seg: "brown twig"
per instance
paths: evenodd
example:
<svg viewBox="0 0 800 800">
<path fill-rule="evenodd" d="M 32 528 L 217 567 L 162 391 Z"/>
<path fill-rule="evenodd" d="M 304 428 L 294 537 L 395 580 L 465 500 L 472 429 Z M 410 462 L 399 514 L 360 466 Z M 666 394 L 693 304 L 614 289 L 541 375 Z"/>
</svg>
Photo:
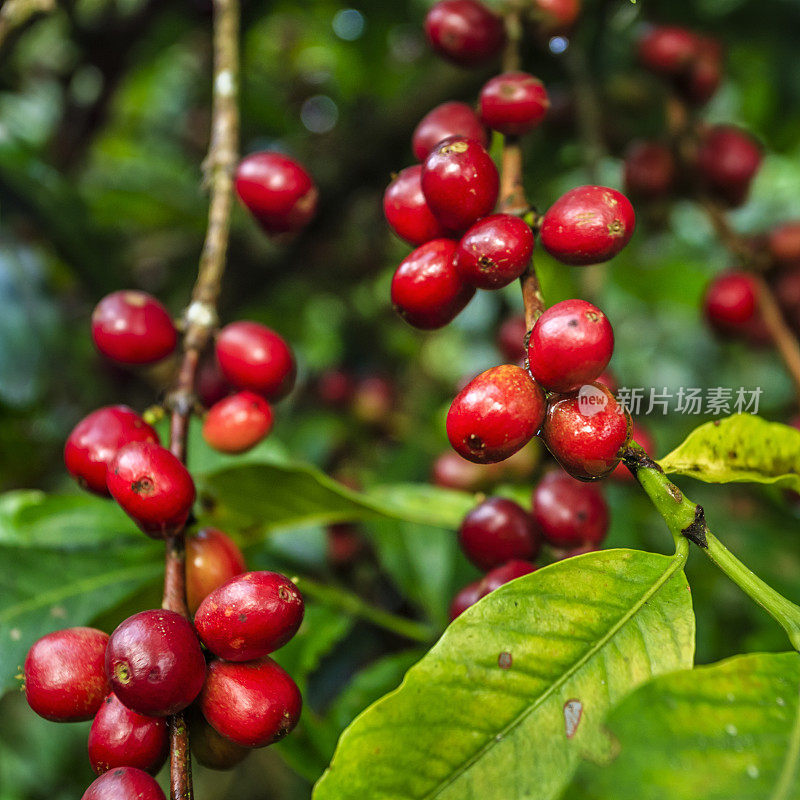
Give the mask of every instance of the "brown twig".
<svg viewBox="0 0 800 800">
<path fill-rule="evenodd" d="M 216 306 L 225 267 L 233 192 L 232 177 L 238 155 L 239 117 L 237 99 L 239 60 L 239 0 L 214 0 L 214 67 L 211 135 L 208 156 L 204 165 L 205 180 L 210 192 L 208 228 L 199 262 L 198 276 L 186 314 L 183 342 L 183 358 L 175 386 L 168 399 L 171 411 L 170 434 L 170 450 L 185 462 L 189 421 L 194 405 L 194 384 L 201 352 L 207 344 L 217 324 Z M 188 732 L 182 714 L 170 718 L 170 774 L 171 800 L 189 800 L 193 797 Z M 185 592 L 185 535 L 181 532 L 167 539 L 162 607 L 188 616 Z"/>
<path fill-rule="evenodd" d="M 523 214 L 529 210 L 530 206 L 526 198 L 523 181 L 523 162 L 521 146 L 518 137 L 505 136 L 501 161 L 499 202 L 499 210 L 505 213 Z M 525 312 L 526 325 L 529 332 L 545 308 L 541 289 L 532 259 L 526 271 L 520 278 L 520 282 Z M 519 69 L 520 63 L 520 42 L 522 34 L 521 20 L 518 11 L 510 10 L 505 17 L 507 43 L 503 57 L 503 70 L 507 72 Z"/>
</svg>

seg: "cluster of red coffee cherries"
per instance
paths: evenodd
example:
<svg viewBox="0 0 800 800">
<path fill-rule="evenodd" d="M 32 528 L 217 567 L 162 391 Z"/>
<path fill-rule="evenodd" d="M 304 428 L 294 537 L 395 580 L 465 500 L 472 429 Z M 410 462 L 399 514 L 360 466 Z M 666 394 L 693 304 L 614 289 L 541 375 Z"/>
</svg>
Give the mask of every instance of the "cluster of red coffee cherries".
<svg viewBox="0 0 800 800">
<path fill-rule="evenodd" d="M 192 730 L 192 750 L 199 761 L 215 768 L 230 768 L 254 748 L 269 745 L 293 730 L 301 711 L 301 695 L 293 680 L 269 655 L 292 639 L 302 621 L 305 603 L 295 585 L 285 576 L 269 571 L 247 572 L 241 551 L 225 533 L 210 529 L 187 538 L 186 599 L 193 622 L 173 610 L 144 610 L 123 621 L 111 635 L 92 628 L 72 628 L 48 634 L 31 646 L 24 667 L 24 688 L 31 708 L 46 719 L 62 722 L 93 720 L 88 743 L 90 765 L 100 777 L 86 790 L 85 800 L 127 797 L 160 800 L 165 796 L 151 776 L 162 767 L 169 749 L 167 718 L 185 711 Z M 65 445 L 65 465 L 82 487 L 96 494 L 113 498 L 144 533 L 160 540 L 181 532 L 190 518 L 196 495 L 194 480 L 182 462 L 160 443 L 157 430 L 127 406 L 108 406 L 92 412 L 74 428 Z M 241 453 L 268 435 L 274 417 L 269 403 L 285 396 L 294 384 L 296 368 L 291 348 L 277 333 L 256 322 L 241 321 L 228 324 L 216 334 L 213 351 L 196 378 L 195 394 L 210 406 L 204 416 L 203 435 L 210 445 L 225 453 Z M 119 291 L 102 299 L 92 315 L 92 337 L 99 352 L 122 365 L 150 365 L 171 356 L 178 344 L 178 329 L 164 306 L 143 291 Z M 278 153 L 258 153 L 241 161 L 235 183 L 241 199 L 268 233 L 296 231 L 310 220 L 316 203 L 316 190 L 302 167 Z"/>
<path fill-rule="evenodd" d="M 746 202 L 752 183 L 761 166 L 763 154 L 760 144 L 746 131 L 729 124 L 706 125 L 693 122 L 690 113 L 668 140 L 645 140 L 632 143 L 625 156 L 624 168 L 626 192 L 644 203 L 655 204 L 680 196 L 704 196 L 723 209 L 739 207 Z M 707 102 L 720 86 L 724 68 L 723 49 L 719 42 L 678 26 L 656 26 L 648 29 L 638 43 L 638 57 L 643 66 L 667 82 L 675 97 L 691 111 Z M 706 292 L 703 307 L 706 320 L 715 332 L 726 339 L 738 339 L 757 346 L 768 344 L 772 340 L 759 312 L 758 283 L 751 271 L 735 266 L 714 277 Z M 790 326 L 800 334 L 800 222 L 790 221 L 778 225 L 770 231 L 749 237 L 749 245 Z"/>
<path fill-rule="evenodd" d="M 559 470 L 551 470 L 544 475 L 533 491 L 530 513 L 513 500 L 496 496 L 487 498 L 465 516 L 458 533 L 461 549 L 470 561 L 485 573 L 483 577 L 465 586 L 453 599 L 450 610 L 451 619 L 504 583 L 536 570 L 535 559 L 541 554 L 543 545 L 547 546 L 551 560 L 565 558 L 598 549 L 607 534 L 609 523 L 609 508 L 597 485 L 578 481 Z"/>
</svg>

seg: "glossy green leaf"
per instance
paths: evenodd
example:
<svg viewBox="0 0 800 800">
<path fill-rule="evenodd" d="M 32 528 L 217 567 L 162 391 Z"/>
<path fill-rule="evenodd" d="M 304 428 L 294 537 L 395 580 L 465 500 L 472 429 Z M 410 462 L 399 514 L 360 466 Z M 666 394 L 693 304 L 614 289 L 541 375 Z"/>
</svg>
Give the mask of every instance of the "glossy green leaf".
<svg viewBox="0 0 800 800">
<path fill-rule="evenodd" d="M 661 676 L 639 688 L 610 713 L 605 724 L 612 737 L 614 758 L 607 766 L 583 764 L 563 800 L 755 800 L 798 800 L 800 796 L 800 655 L 794 653 L 780 654 L 757 654 L 735 657 L 711 666 Z"/>
<path fill-rule="evenodd" d="M 403 798 L 526 798 L 544 800 L 558 796 L 583 753 L 600 753 L 608 744 L 599 727 L 608 708 L 639 684 L 656 674 L 692 665 L 694 627 L 690 596 L 682 568 L 686 555 L 674 558 L 627 550 L 610 550 L 559 562 L 498 589 L 458 618 L 434 647 L 406 676 L 402 685 L 361 714 L 343 734 L 330 767 L 315 788 L 315 800 Z"/>
<path fill-rule="evenodd" d="M 302 464 L 263 462 L 227 467 L 199 477 L 198 482 L 206 497 L 207 519 L 221 526 L 244 531 L 254 537 L 273 530 L 360 520 L 399 519 L 455 530 L 465 513 L 475 504 L 474 496 L 465 493 L 416 484 L 378 488 L 368 493 L 356 492 L 329 477 L 313 466 Z"/>
<path fill-rule="evenodd" d="M 759 417 L 747 414 L 740 414 L 700 425 L 681 444 L 659 462 L 666 473 L 686 475 L 708 483 L 750 482 L 776 485 L 800 491 L 800 431 L 784 424 L 768 422 Z"/>
</svg>

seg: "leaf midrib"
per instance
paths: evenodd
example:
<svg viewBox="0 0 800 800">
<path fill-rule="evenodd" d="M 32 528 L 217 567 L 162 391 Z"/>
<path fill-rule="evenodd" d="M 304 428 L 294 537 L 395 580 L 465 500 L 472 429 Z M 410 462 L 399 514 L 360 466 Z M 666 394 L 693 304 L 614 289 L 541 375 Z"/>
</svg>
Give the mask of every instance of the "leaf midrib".
<svg viewBox="0 0 800 800">
<path fill-rule="evenodd" d="M 776 788 L 771 796 L 770 800 L 788 800 L 800 760 L 800 697 L 799 695 L 795 715 L 795 720 L 786 755 Z"/>
<path fill-rule="evenodd" d="M 570 668 L 529 706 L 520 713 L 495 734 L 490 737 L 486 743 L 455 770 L 426 794 L 420 800 L 427 800 L 438 796 L 464 774 L 497 744 L 499 738 L 503 739 L 560 688 L 592 658 L 605 647 L 608 642 L 629 622 L 638 614 L 641 609 L 672 577 L 686 563 L 686 548 L 673 556 L 669 566 L 658 581 L 644 594 L 628 613 L 624 615 L 611 629 Z M 784 800 L 780 796 L 772 800 Z"/>
</svg>

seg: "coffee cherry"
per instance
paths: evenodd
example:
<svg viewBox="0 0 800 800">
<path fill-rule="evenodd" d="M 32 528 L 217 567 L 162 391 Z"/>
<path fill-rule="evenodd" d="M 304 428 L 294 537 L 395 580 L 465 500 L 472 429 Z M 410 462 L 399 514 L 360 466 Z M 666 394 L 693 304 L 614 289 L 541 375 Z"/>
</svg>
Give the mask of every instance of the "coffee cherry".
<svg viewBox="0 0 800 800">
<path fill-rule="evenodd" d="M 397 400 L 397 393 L 394 383 L 385 376 L 375 374 L 362 377 L 356 384 L 352 401 L 352 412 L 355 419 L 362 424 L 380 428 L 388 425 Z"/>
<path fill-rule="evenodd" d="M 88 736 L 88 752 L 92 769 L 99 775 L 117 767 L 135 767 L 155 775 L 163 765 L 169 750 L 169 745 L 166 722 L 163 718 L 159 718 L 140 715 L 124 706 L 114 694 L 110 693 L 105 699 L 94 719 Z"/>
<path fill-rule="evenodd" d="M 130 408 L 120 405 L 103 407 L 89 414 L 75 426 L 66 441 L 64 452 L 66 468 L 82 487 L 101 495 L 109 496 L 106 480 L 109 464 L 121 447 L 133 441 L 158 443 L 158 436 L 155 430 Z"/>
<path fill-rule="evenodd" d="M 234 386 L 261 394 L 269 400 L 279 400 L 290 392 L 295 382 L 296 366 L 292 351 L 284 339 L 271 329 L 259 323 L 250 321 L 237 321 L 227 325 L 217 334 L 216 353 L 222 373 Z"/>
<path fill-rule="evenodd" d="M 356 387 L 354 378 L 351 373 L 343 369 L 334 368 L 323 371 L 317 378 L 315 389 L 315 394 L 321 404 L 335 408 L 346 407 L 352 400 Z"/>
<path fill-rule="evenodd" d="M 501 461 L 520 449 L 535 435 L 542 423 L 545 407 L 544 393 L 523 368 L 511 365 L 502 365 L 485 371 L 472 380 L 454 399 L 448 412 L 446 424 L 448 438 L 453 447 L 462 457 L 477 463 L 489 463 Z"/>
<path fill-rule="evenodd" d="M 675 159 L 670 149 L 659 142 L 647 141 L 639 141 L 632 144 L 625 153 L 624 168 L 624 181 L 626 193 L 632 196 L 650 200 L 661 198 L 669 194 L 675 184 L 676 172 Z"/>
<path fill-rule="evenodd" d="M 543 218 L 540 234 L 542 244 L 551 255 L 562 263 L 572 265 L 588 265 L 608 261 L 625 247 L 633 234 L 635 226 L 635 214 L 629 200 L 619 192 L 609 188 L 598 186 L 580 186 L 566 193 L 549 208 Z"/>
<path fill-rule="evenodd" d="M 422 190 L 430 208 L 439 221 L 448 228 L 455 231 L 464 231 L 477 220 L 491 212 L 496 204 L 499 190 L 499 177 L 497 169 L 489 154 L 478 141 L 455 136 L 442 141 L 433 149 L 424 162 L 421 181 Z"/>
<path fill-rule="evenodd" d="M 639 59 L 643 65 L 654 73 L 667 76 L 675 76 L 685 72 L 690 69 L 699 52 L 700 47 L 699 38 L 695 33 L 677 26 L 657 26 L 652 28 L 640 39 L 638 49 Z"/>
<path fill-rule="evenodd" d="M 187 520 L 196 496 L 194 483 L 185 466 L 168 450 L 155 443 L 147 442 L 132 442 L 121 448 L 110 463 L 107 478 L 107 485 L 110 493 L 123 509 L 145 533 L 155 538 L 164 537 L 181 528 Z"/>
<path fill-rule="evenodd" d="M 545 390 L 559 392 L 571 391 L 598 378 L 609 363 L 614 347 L 614 337 L 612 327 L 604 313 L 592 304 L 580 299 L 573 299 L 560 302 L 546 310 L 539 318 L 533 327 L 528 346 L 528 358 L 531 375 Z"/>
<path fill-rule="evenodd" d="M 499 566 L 488 572 L 480 582 L 480 587 L 481 597 L 485 596 L 510 581 L 536 571 L 537 567 L 535 565 L 523 560 L 512 560 Z"/>
<path fill-rule="evenodd" d="M 454 596 L 449 609 L 449 619 L 452 621 L 462 614 L 468 608 L 473 605 L 484 596 L 481 586 L 481 580 L 480 579 L 470 583 L 464 587 Z"/>
<path fill-rule="evenodd" d="M 498 56 L 505 42 L 505 32 L 502 19 L 476 0 L 439 0 L 429 11 L 425 20 L 424 27 L 427 38 L 433 49 L 440 55 L 458 65 L 468 67 L 477 66 Z"/>
<path fill-rule="evenodd" d="M 113 690 L 117 697 L 126 707 L 143 715 L 160 717 L 173 715 L 187 707 L 198 695 L 203 685 L 206 671 L 204 659 L 197 636 L 191 624 L 184 617 L 172 611 L 158 609 L 140 612 L 123 621 L 111 635 L 106 651 L 105 669 Z"/>
<path fill-rule="evenodd" d="M 210 408 L 216 403 L 231 394 L 235 390 L 224 377 L 217 361 L 215 353 L 213 351 L 206 354 L 199 363 L 195 384 L 195 387 L 198 399 L 205 408 Z"/>
<path fill-rule="evenodd" d="M 722 48 L 718 42 L 712 39 L 704 37 L 698 37 L 698 51 L 688 70 L 676 76 L 674 83 L 677 91 L 687 102 L 696 105 L 701 105 L 705 103 L 715 94 L 722 80 L 723 64 L 723 53 Z"/>
<path fill-rule="evenodd" d="M 484 147 L 488 147 L 489 143 L 488 133 L 477 115 L 470 106 L 463 102 L 451 101 L 437 106 L 425 115 L 414 130 L 412 137 L 412 148 L 415 158 L 421 162 L 425 160 L 433 148 L 445 139 L 454 136 L 476 140 Z"/>
<path fill-rule="evenodd" d="M 561 33 L 569 31 L 576 21 L 580 13 L 581 7 L 581 0 L 534 0 L 532 12 L 533 17 L 542 27 L 546 33 Z"/>
<path fill-rule="evenodd" d="M 332 564 L 338 567 L 345 567 L 352 564 L 365 550 L 365 542 L 357 526 L 350 523 L 340 523 L 327 526 L 326 531 L 326 559 Z"/>
<path fill-rule="evenodd" d="M 487 487 L 498 481 L 503 473 L 499 465 L 482 465 L 466 460 L 453 451 L 449 450 L 439 455 L 433 463 L 431 473 L 431 481 L 435 486 L 470 492 L 475 492 Z"/>
<path fill-rule="evenodd" d="M 206 596 L 232 578 L 244 572 L 246 568 L 245 560 L 241 551 L 231 538 L 221 531 L 213 528 L 203 528 L 195 535 L 186 538 L 186 586 L 187 604 L 190 614 L 194 614 Z"/>
<path fill-rule="evenodd" d="M 488 81 L 481 90 L 479 99 L 480 115 L 483 122 L 489 127 L 507 136 L 518 136 L 528 133 L 540 124 L 546 115 L 550 103 L 544 84 L 536 77 L 524 72 L 507 72 L 496 76 Z"/>
<path fill-rule="evenodd" d="M 190 741 L 192 753 L 198 762 L 204 766 L 216 770 L 230 770 L 246 758 L 251 750 L 235 743 L 217 732 L 204 718 L 198 710 L 189 714 L 189 725 Z"/>
<path fill-rule="evenodd" d="M 293 637 L 302 622 L 305 604 L 295 585 L 284 576 L 274 572 L 260 571 L 238 575 L 209 594 L 202 602 L 195 616 L 194 623 L 201 640 L 215 655 L 229 661 L 248 661 L 260 658 L 282 647 Z"/>
<path fill-rule="evenodd" d="M 731 125 L 719 125 L 710 129 L 703 138 L 697 151 L 696 168 L 701 179 L 708 190 L 731 206 L 741 205 L 746 199 L 752 181 L 760 166 L 762 158 L 761 146 L 746 132 Z"/>
<path fill-rule="evenodd" d="M 484 218 L 472 225 L 461 239 L 454 255 L 455 265 L 461 277 L 472 286 L 485 289 L 497 289 L 507 285 L 522 275 L 528 266 L 533 252 L 534 240 L 532 231 L 528 224 L 518 217 L 506 214 L 495 214 Z"/>
<path fill-rule="evenodd" d="M 318 200 L 318 191 L 310 175 L 297 161 L 277 152 L 258 152 L 246 156 L 238 166 L 235 177 L 235 189 L 240 199 L 267 234 L 275 234 L 298 231 L 307 225 L 315 214 Z"/>
<path fill-rule="evenodd" d="M 390 183 L 384 195 L 383 202 L 384 214 L 389 225 L 400 238 L 415 246 L 421 245 L 433 239 L 440 238 L 447 235 L 447 230 L 434 216 L 427 204 L 421 188 L 422 165 L 416 165 L 402 170 Z"/>
<path fill-rule="evenodd" d="M 539 533 L 530 515 L 518 504 L 506 498 L 492 497 L 479 504 L 465 516 L 459 529 L 459 542 L 467 558 L 480 569 L 489 570 L 513 559 L 529 560 L 535 558 L 540 548 Z"/>
<path fill-rule="evenodd" d="M 594 485 L 579 481 L 558 470 L 553 470 L 544 476 L 534 490 L 532 498 L 533 516 L 546 541 L 557 548 L 572 548 L 588 545 L 598 546 L 605 538 L 609 525 L 609 508 L 600 490 Z"/>
<path fill-rule="evenodd" d="M 504 321 L 497 332 L 496 345 L 506 360 L 510 362 L 519 364 L 526 356 L 526 339 L 528 330 L 524 315 L 519 314 L 511 317 Z"/>
<path fill-rule="evenodd" d="M 767 248 L 772 259 L 779 265 L 785 267 L 800 267 L 800 221 L 788 221 L 772 229 L 768 235 Z"/>
<path fill-rule="evenodd" d="M 110 770 L 99 777 L 91 784 L 83 795 L 81 800 L 165 800 L 164 793 L 154 779 L 144 771 L 133 767 L 124 766 Z"/>
<path fill-rule="evenodd" d="M 617 394 L 619 387 L 619 382 L 616 376 L 611 369 L 606 369 L 594 382 L 603 384 L 606 387 L 615 395 Z"/>
<path fill-rule="evenodd" d="M 202 434 L 208 445 L 223 453 L 242 453 L 252 448 L 268 435 L 273 425 L 273 412 L 268 402 L 262 397 L 250 391 L 242 391 L 218 401 L 207 413 L 203 421 Z"/>
<path fill-rule="evenodd" d="M 391 286 L 391 300 L 396 311 L 412 326 L 425 330 L 440 328 L 449 323 L 464 308 L 475 293 L 475 289 L 462 280 L 456 269 L 454 259 L 457 243 L 449 239 L 436 239 L 416 249 L 401 262 L 394 275 Z"/>
<path fill-rule="evenodd" d="M 654 440 L 650 432 L 639 423 L 633 421 L 632 424 L 630 440 L 640 445 L 650 457 L 654 457 L 656 448 Z M 622 461 L 611 474 L 612 478 L 624 483 L 630 483 L 634 481 L 634 477 Z"/>
<path fill-rule="evenodd" d="M 201 710 L 207 721 L 222 735 L 244 747 L 263 747 L 278 741 L 294 728 L 300 716 L 302 701 L 299 689 L 289 675 L 268 656 L 256 661 L 237 663 L 214 660 L 209 664 L 208 675 L 199 700 Z"/>
<path fill-rule="evenodd" d="M 119 363 L 136 365 L 153 363 L 166 357 L 174 350 L 177 342 L 177 332 L 169 314 L 162 304 L 150 295 L 140 291 L 124 290 L 109 294 L 98 303 L 92 315 L 92 336 L 95 346 L 101 354 Z"/>
<path fill-rule="evenodd" d="M 629 440 L 631 424 L 630 416 L 603 384 L 594 383 L 583 386 L 580 391 L 566 395 L 554 395 L 550 399 L 541 434 L 548 449 L 565 470 L 574 477 L 583 480 L 593 480 L 604 477 L 612 471 L 620 461 L 622 450 Z"/>
<path fill-rule="evenodd" d="M 28 652 L 24 666 L 24 687 L 28 703 L 34 712 L 46 719 L 57 722 L 76 722 L 91 719 L 97 711 L 110 689 L 104 670 L 105 651 L 109 636 L 103 632 L 89 627 L 76 627 L 50 633 L 36 641 Z"/>
<path fill-rule="evenodd" d="M 715 277 L 706 291 L 703 303 L 706 317 L 711 326 L 723 335 L 737 334 L 756 317 L 758 304 L 756 281 L 752 275 L 743 271 L 729 270 Z"/>
</svg>

